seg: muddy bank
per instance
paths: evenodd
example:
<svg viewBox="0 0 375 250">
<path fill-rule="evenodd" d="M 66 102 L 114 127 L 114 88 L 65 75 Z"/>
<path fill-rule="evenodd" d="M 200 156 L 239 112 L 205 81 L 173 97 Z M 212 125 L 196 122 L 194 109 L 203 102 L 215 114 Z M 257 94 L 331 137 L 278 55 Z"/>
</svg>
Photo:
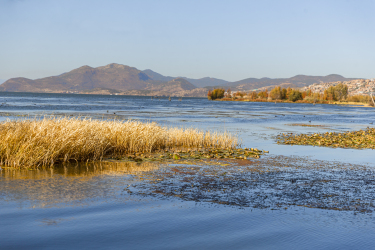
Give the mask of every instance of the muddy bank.
<svg viewBox="0 0 375 250">
<path fill-rule="evenodd" d="M 130 185 L 125 191 L 132 194 L 162 198 L 178 198 L 183 200 L 221 204 L 245 207 L 276 209 L 287 209 L 291 206 L 300 206 L 323 209 L 369 213 L 374 212 L 375 182 L 375 169 L 364 165 L 344 164 L 336 162 L 322 161 L 296 157 L 273 156 L 262 159 L 256 159 L 249 161 L 239 160 L 219 161 L 220 165 L 208 160 L 199 164 L 172 164 L 149 174 L 149 180 Z"/>
</svg>

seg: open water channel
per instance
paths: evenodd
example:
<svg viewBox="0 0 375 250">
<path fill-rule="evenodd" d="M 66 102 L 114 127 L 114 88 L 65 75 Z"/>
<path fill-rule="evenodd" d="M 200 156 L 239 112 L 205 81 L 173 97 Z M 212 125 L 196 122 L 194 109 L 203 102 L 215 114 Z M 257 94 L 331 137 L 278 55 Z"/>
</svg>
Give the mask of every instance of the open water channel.
<svg viewBox="0 0 375 250">
<path fill-rule="evenodd" d="M 337 132 L 370 128 L 375 120 L 375 109 L 371 108 L 328 105 L 227 102 L 211 101 L 201 98 L 174 98 L 170 101 L 164 98 L 112 96 L 14 93 L 0 93 L 0 122 L 9 119 L 24 119 L 45 116 L 91 117 L 95 119 L 108 119 L 154 121 L 164 126 L 190 127 L 235 133 L 242 139 L 242 146 L 271 151 L 257 160 L 225 162 L 203 161 L 193 163 L 180 162 L 152 163 L 111 163 L 107 162 L 59 166 L 43 170 L 0 170 L 0 249 L 229 249 L 375 249 L 375 155 L 373 150 L 340 149 L 306 146 L 277 145 L 275 137 L 281 133 L 313 133 L 331 131 Z M 323 125 L 315 127 L 299 126 L 298 124 Z"/>
</svg>

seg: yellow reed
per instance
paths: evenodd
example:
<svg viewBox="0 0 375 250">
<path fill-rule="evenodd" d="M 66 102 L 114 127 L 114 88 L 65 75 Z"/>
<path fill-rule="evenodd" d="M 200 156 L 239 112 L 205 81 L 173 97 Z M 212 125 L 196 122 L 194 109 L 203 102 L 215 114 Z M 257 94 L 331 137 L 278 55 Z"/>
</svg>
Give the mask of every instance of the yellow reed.
<svg viewBox="0 0 375 250">
<path fill-rule="evenodd" d="M 10 120 L 0 123 L 0 165 L 18 168 L 28 167 L 51 166 L 57 162 L 78 161 L 89 161 L 100 160 L 104 157 L 109 156 L 141 152 L 151 152 L 167 148 L 171 149 L 204 147 L 223 148 L 234 148 L 240 146 L 237 137 L 227 133 L 213 133 L 196 129 L 171 128 L 163 127 L 155 123 L 144 123 L 136 121 L 115 121 L 72 118 L 47 118 L 40 120 Z"/>
</svg>

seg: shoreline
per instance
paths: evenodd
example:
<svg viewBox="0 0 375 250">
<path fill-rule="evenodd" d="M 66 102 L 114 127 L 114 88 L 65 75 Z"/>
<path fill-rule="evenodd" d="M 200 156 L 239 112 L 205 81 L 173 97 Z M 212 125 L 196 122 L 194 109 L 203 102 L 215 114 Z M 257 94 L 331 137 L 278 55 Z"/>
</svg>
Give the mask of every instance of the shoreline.
<svg viewBox="0 0 375 250">
<path fill-rule="evenodd" d="M 241 99 L 235 99 L 224 98 L 220 99 L 216 99 L 212 101 L 229 101 L 248 102 L 258 102 L 277 103 L 283 103 L 302 104 L 312 104 L 314 105 L 314 103 L 310 102 L 298 101 L 294 102 L 290 101 L 286 101 L 274 100 L 276 101 L 261 100 Z M 355 107 L 371 107 L 369 104 L 352 102 L 342 102 L 334 101 L 333 103 L 327 102 L 316 102 L 315 104 L 319 104 L 338 105 L 343 105 Z"/>
</svg>

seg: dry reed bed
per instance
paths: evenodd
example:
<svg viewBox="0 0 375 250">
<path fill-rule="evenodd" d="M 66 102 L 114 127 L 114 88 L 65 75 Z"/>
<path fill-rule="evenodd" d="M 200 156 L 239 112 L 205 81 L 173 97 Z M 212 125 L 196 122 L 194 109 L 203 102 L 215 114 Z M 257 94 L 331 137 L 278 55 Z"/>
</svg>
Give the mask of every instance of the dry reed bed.
<svg viewBox="0 0 375 250">
<path fill-rule="evenodd" d="M 121 155 L 140 152 L 149 153 L 163 149 L 196 148 L 200 147 L 225 148 L 235 148 L 239 146 L 237 137 L 227 133 L 216 133 L 194 129 L 172 128 L 162 127 L 155 123 L 144 123 L 136 121 L 113 121 L 70 118 L 47 118 L 40 120 L 10 120 L 0 123 L 0 165 L 17 168 L 30 167 L 51 166 L 58 162 L 77 161 L 89 161 L 100 160 L 105 156 Z"/>
</svg>

